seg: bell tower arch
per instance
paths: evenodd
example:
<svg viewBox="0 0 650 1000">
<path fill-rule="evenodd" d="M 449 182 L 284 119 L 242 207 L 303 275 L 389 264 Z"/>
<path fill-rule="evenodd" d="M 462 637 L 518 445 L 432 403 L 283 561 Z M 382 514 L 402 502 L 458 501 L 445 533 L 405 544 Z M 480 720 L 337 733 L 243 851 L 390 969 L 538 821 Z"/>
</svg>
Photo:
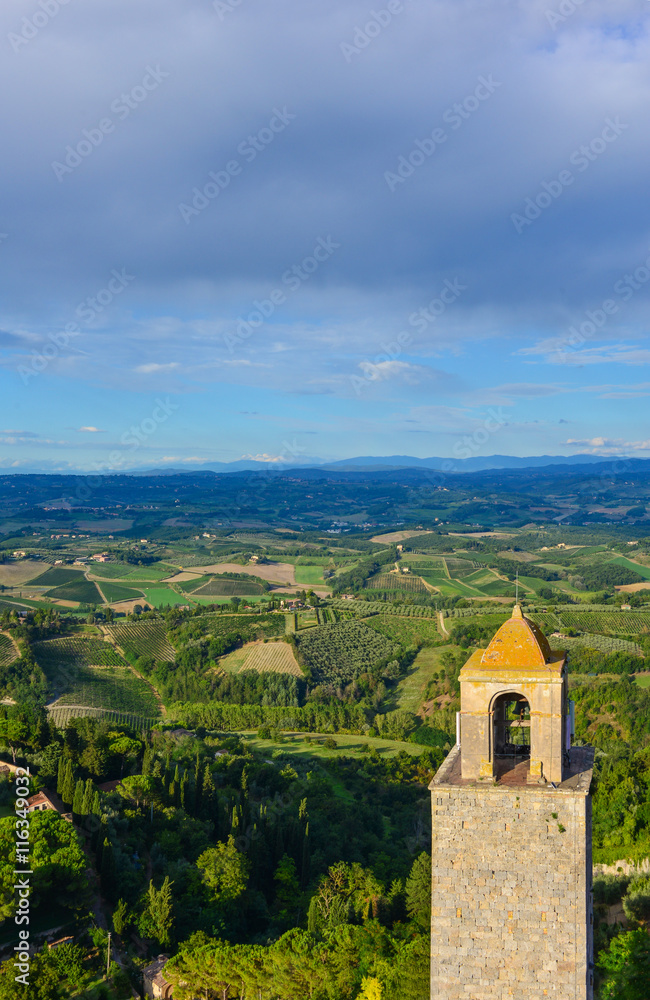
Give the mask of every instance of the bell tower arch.
<svg viewBox="0 0 650 1000">
<path fill-rule="evenodd" d="M 526 728 L 520 718 L 520 729 L 528 728 L 529 762 L 528 781 L 561 783 L 568 737 L 567 661 L 565 652 L 551 650 L 548 641 L 536 624 L 524 616 L 519 606 L 515 605 L 512 617 L 501 626 L 486 649 L 476 651 L 461 670 L 461 765 L 463 778 L 494 779 L 504 767 L 508 756 L 503 749 L 503 732 L 507 722 L 507 696 L 514 693 L 527 705 L 528 715 Z"/>
</svg>

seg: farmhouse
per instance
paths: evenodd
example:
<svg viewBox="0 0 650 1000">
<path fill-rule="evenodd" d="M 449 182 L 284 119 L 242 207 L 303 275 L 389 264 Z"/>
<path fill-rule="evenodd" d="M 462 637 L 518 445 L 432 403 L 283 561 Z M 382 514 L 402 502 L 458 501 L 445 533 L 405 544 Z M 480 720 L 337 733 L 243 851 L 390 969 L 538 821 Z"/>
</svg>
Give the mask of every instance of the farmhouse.
<svg viewBox="0 0 650 1000">
<path fill-rule="evenodd" d="M 173 997 L 173 987 L 164 977 L 163 973 L 164 967 L 169 959 L 168 955 L 159 955 L 157 959 L 148 966 L 143 969 L 143 983 L 145 996 L 154 1000 L 166 1000 Z"/>
<path fill-rule="evenodd" d="M 46 789 L 43 790 L 27 799 L 28 804 L 27 811 L 30 812 L 52 810 L 57 812 L 72 823 L 72 813 L 66 812 L 64 804 L 57 794 Z"/>
</svg>

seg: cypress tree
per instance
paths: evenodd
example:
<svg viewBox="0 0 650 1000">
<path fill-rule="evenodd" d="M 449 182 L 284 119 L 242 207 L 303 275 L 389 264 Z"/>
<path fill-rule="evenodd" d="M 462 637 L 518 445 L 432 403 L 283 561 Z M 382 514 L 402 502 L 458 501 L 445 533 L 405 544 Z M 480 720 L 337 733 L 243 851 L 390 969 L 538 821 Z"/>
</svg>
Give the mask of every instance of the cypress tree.
<svg viewBox="0 0 650 1000">
<path fill-rule="evenodd" d="M 309 881 L 310 867 L 310 852 L 309 829 L 309 823 L 307 822 L 304 832 L 302 849 L 301 872 L 301 883 L 304 888 Z"/>
<path fill-rule="evenodd" d="M 185 771 L 180 784 L 180 805 L 183 810 L 188 811 L 189 799 L 189 776 L 187 771 Z"/>
<path fill-rule="evenodd" d="M 69 807 L 72 805 L 74 797 L 75 787 L 72 766 L 72 762 L 69 758 L 65 767 L 65 771 L 61 797 L 64 804 Z"/>
<path fill-rule="evenodd" d="M 84 782 L 80 777 L 76 783 L 74 793 L 72 807 L 72 811 L 75 818 L 79 818 L 82 814 L 84 791 Z"/>
<path fill-rule="evenodd" d="M 211 817 L 214 811 L 215 799 L 215 784 L 208 764 L 206 764 L 203 775 L 203 779 L 201 791 L 201 815 L 207 818 Z"/>
<path fill-rule="evenodd" d="M 147 745 L 144 750 L 142 766 L 142 772 L 143 776 L 147 776 L 151 774 L 154 761 L 154 753 L 152 748 Z"/>
<path fill-rule="evenodd" d="M 100 879 L 102 890 L 109 900 L 114 899 L 115 887 L 115 864 L 112 844 L 106 837 L 103 843 Z"/>
<path fill-rule="evenodd" d="M 92 779 L 88 778 L 85 784 L 81 814 L 84 815 L 89 815 L 92 811 L 93 800 L 95 791 Z"/>
<path fill-rule="evenodd" d="M 59 759 L 58 768 L 57 785 L 56 790 L 58 795 L 61 796 L 62 794 L 65 776 L 66 763 L 62 755 Z"/>
</svg>

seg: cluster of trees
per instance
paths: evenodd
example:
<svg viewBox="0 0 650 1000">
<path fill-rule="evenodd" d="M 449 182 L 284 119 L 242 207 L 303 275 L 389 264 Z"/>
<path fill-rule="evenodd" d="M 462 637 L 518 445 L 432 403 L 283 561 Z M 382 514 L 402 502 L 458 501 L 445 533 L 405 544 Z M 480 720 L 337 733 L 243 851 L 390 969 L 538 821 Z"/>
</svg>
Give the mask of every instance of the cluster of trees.
<svg viewBox="0 0 650 1000">
<path fill-rule="evenodd" d="M 598 565 L 582 567 L 579 572 L 582 579 L 588 589 L 593 590 L 601 589 L 612 590 L 616 586 L 643 582 L 644 577 L 634 570 L 622 565 L 609 563 Z"/>
</svg>

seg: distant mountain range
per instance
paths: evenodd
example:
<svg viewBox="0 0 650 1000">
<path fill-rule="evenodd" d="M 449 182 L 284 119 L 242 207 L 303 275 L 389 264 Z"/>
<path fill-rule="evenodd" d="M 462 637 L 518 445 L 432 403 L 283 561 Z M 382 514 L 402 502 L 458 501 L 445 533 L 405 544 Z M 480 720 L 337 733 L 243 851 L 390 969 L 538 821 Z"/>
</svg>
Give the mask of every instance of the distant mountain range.
<svg viewBox="0 0 650 1000">
<path fill-rule="evenodd" d="M 304 459 L 290 463 L 263 462 L 251 460 L 240 460 L 228 463 L 215 462 L 175 468 L 129 470 L 129 475 L 174 475 L 200 472 L 225 473 L 234 473 L 246 471 L 263 471 L 280 473 L 295 469 L 352 472 L 382 472 L 400 469 L 423 469 L 442 470 L 453 473 L 468 473 L 492 470 L 537 468 L 556 465 L 571 466 L 602 463 L 616 460 L 616 455 L 610 458 L 592 454 L 578 454 L 570 456 L 552 456 L 548 455 L 523 457 L 498 455 L 474 457 L 463 459 L 437 457 L 423 458 L 402 455 L 384 456 L 364 456 L 331 462 L 323 462 L 318 459 Z"/>
<path fill-rule="evenodd" d="M 399 470 L 440 470 L 450 474 L 476 473 L 486 471 L 532 469 L 556 466 L 569 467 L 612 464 L 626 456 L 602 456 L 582 453 L 569 456 L 556 456 L 548 455 L 523 457 L 502 455 L 478 456 L 465 459 L 442 457 L 421 458 L 405 455 L 379 456 L 362 456 L 330 462 L 315 458 L 304 457 L 294 462 L 269 462 L 244 459 L 231 462 L 213 462 L 189 464 L 178 467 L 145 467 L 107 472 L 106 475 L 159 476 L 209 474 L 234 474 L 246 472 L 281 474 L 300 469 L 314 474 L 320 470 L 329 473 L 387 473 Z M 37 465 L 0 469 L 0 476 L 13 475 L 60 475 L 82 476 L 89 474 L 83 469 L 56 469 L 53 462 L 50 467 Z M 642 463 L 650 460 L 627 458 L 627 462 Z"/>
</svg>

